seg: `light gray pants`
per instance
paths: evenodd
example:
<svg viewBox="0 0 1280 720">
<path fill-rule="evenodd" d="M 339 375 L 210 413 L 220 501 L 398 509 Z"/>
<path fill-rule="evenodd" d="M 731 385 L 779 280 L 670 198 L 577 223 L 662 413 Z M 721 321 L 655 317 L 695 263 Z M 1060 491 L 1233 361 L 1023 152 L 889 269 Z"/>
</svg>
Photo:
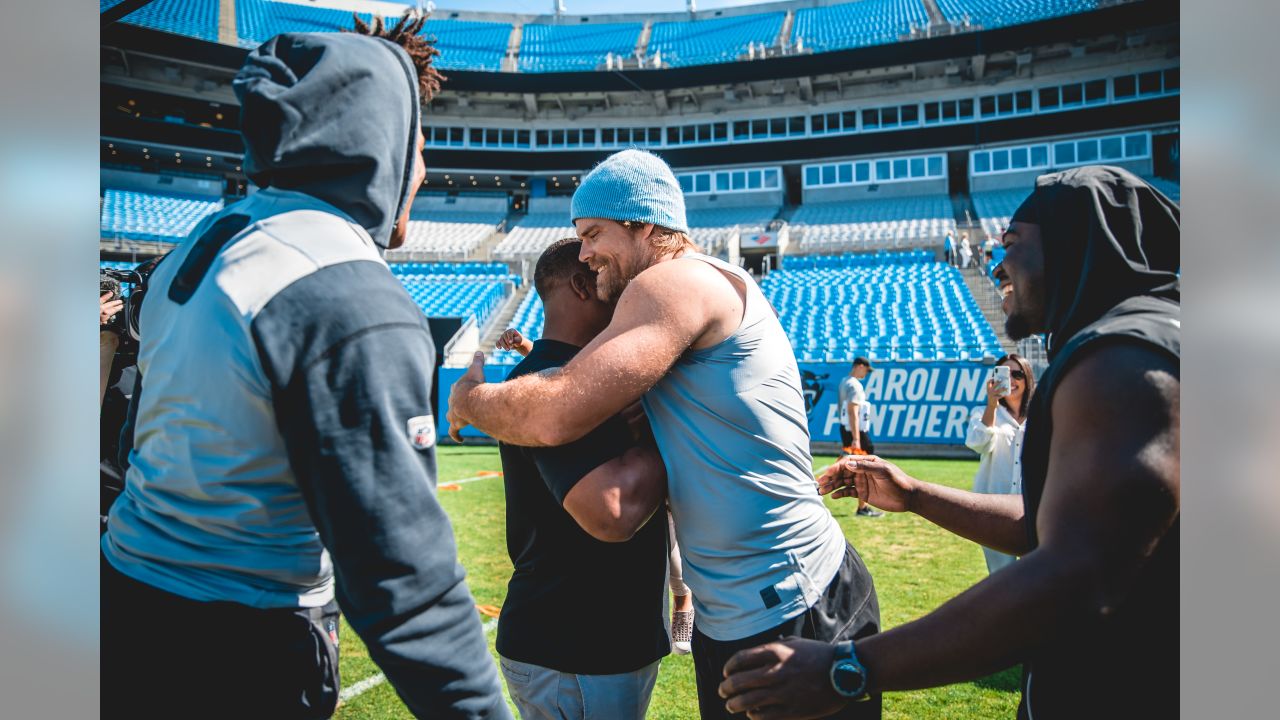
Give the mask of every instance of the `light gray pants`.
<svg viewBox="0 0 1280 720">
<path fill-rule="evenodd" d="M 502 657 L 500 665 L 511 698 L 515 703 L 523 720 L 643 720 L 649 705 L 661 660 L 633 672 L 610 675 L 584 675 L 565 673 Z"/>
</svg>

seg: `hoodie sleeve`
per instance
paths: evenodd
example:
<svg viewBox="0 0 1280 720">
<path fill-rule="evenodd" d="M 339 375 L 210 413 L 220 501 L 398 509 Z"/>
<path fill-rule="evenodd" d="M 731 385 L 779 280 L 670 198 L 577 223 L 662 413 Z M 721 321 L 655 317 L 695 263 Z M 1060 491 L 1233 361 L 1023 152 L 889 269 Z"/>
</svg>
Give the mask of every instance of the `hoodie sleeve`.
<svg viewBox="0 0 1280 720">
<path fill-rule="evenodd" d="M 451 525 L 436 497 L 435 432 L 430 394 L 435 350 L 425 318 L 382 264 L 362 260 L 328 266 L 298 280 L 273 297 L 253 321 L 252 334 L 267 377 L 271 381 L 275 413 L 297 481 L 313 521 L 334 562 L 338 601 L 346 618 L 410 710 L 419 718 L 510 718 L 483 631 L 458 561 Z"/>
</svg>

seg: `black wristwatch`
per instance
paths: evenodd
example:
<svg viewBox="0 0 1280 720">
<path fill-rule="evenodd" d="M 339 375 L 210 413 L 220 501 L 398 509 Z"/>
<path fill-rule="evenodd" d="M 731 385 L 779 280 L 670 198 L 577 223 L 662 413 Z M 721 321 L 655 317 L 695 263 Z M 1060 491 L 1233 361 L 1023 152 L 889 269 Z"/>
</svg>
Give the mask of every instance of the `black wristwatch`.
<svg viewBox="0 0 1280 720">
<path fill-rule="evenodd" d="M 846 641 L 835 644 L 835 654 L 829 674 L 832 686 L 837 693 L 844 697 L 855 701 L 862 700 L 868 697 L 869 676 L 865 667 L 858 659 L 855 653 L 853 641 Z"/>
</svg>

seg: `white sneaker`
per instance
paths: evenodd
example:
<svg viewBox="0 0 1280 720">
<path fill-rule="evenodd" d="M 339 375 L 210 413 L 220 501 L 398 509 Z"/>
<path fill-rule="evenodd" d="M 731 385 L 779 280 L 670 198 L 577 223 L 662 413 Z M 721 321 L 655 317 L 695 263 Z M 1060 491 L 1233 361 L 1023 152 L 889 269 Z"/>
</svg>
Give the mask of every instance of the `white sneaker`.
<svg viewBox="0 0 1280 720">
<path fill-rule="evenodd" d="M 671 647 L 673 652 L 678 655 L 691 654 L 691 643 L 694 613 L 693 609 L 687 611 L 673 611 L 671 626 Z"/>
</svg>

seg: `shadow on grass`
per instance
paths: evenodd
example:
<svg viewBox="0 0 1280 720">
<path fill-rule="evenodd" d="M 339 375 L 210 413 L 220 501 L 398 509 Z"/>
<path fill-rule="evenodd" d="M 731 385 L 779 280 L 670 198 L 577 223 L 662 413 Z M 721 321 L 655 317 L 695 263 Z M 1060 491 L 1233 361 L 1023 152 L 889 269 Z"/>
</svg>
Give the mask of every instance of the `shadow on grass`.
<svg viewBox="0 0 1280 720">
<path fill-rule="evenodd" d="M 987 689 L 1005 692 L 1020 692 L 1022 668 L 1014 667 L 975 681 L 974 685 Z"/>
</svg>

